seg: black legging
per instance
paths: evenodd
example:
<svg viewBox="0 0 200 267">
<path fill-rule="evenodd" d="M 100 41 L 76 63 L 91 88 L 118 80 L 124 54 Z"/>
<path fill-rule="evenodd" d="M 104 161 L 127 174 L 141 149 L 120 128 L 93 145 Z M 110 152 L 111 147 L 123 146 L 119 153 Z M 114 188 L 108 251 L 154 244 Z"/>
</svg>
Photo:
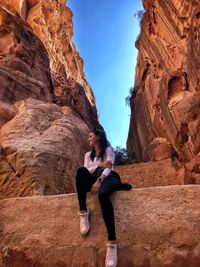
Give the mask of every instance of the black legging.
<svg viewBox="0 0 200 267">
<path fill-rule="evenodd" d="M 119 175 L 115 172 L 111 170 L 111 173 L 105 178 L 100 187 L 98 194 L 99 199 L 102 211 L 103 218 L 107 229 L 108 235 L 108 240 L 116 240 L 115 228 L 114 213 L 113 207 L 109 196 L 114 192 L 116 188 L 120 183 L 120 179 Z M 86 203 L 87 192 L 91 192 L 90 191 L 97 178 L 90 173 L 87 168 L 83 167 L 79 167 L 77 171 L 76 180 L 76 185 L 77 191 L 80 210 L 87 210 Z"/>
</svg>

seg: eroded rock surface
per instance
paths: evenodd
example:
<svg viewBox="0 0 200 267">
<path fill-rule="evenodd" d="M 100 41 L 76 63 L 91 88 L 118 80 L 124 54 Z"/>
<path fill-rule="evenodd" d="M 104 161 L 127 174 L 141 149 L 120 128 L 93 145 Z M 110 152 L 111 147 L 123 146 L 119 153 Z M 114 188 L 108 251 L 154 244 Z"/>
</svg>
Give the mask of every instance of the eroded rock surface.
<svg viewBox="0 0 200 267">
<path fill-rule="evenodd" d="M 90 127 L 98 126 L 95 98 L 90 86 L 87 81 L 83 69 L 83 61 L 75 47 L 74 43 L 72 41 L 73 32 L 72 13 L 70 9 L 66 5 L 66 1 L 62 0 L 56 1 L 52 0 L 48 1 L 44 0 L 40 0 L 33 3 L 29 3 L 26 20 L 31 26 L 33 30 L 42 41 L 47 49 L 49 55 L 53 81 L 55 90 L 54 102 L 61 106 L 68 105 L 77 112 Z"/>
<path fill-rule="evenodd" d="M 0 200 L 0 216 L 5 219 L 1 220 L 0 228 L 1 236 L 0 243 L 1 253 L 0 259 L 1 263 L 9 267 L 17 266 L 52 267 L 59 266 L 66 267 L 85 266 L 104 267 L 105 253 L 105 245 L 107 237 L 105 227 L 102 218 L 98 198 L 90 196 L 88 204 L 91 210 L 91 229 L 87 237 L 82 237 L 79 232 L 79 217 L 77 213 L 78 208 L 77 199 L 75 194 L 68 195 L 20 198 Z M 117 234 L 119 246 L 119 267 L 126 267 L 130 266 L 139 267 L 200 267 L 200 187 L 196 186 L 171 186 L 167 187 L 160 187 L 141 189 L 137 189 L 126 192 L 117 192 L 111 197 L 115 208 L 116 224 Z"/>
<path fill-rule="evenodd" d="M 0 129 L 0 144 L 3 151 L 3 157 L 0 161 L 0 198 L 18 196 L 24 196 L 37 194 L 41 195 L 58 194 L 75 192 L 75 176 L 77 167 L 81 165 L 84 155 L 84 151 L 88 150 L 87 138 L 89 129 L 85 123 L 68 107 L 60 107 L 54 104 L 47 103 L 32 99 L 16 103 L 16 116 Z"/>
<path fill-rule="evenodd" d="M 16 111 L 14 106 L 12 104 L 6 103 L 2 101 L 0 101 L 0 127 L 2 126 L 10 120 L 16 115 Z"/>
<path fill-rule="evenodd" d="M 71 39 L 73 34 L 72 25 L 72 14 L 65 1 L 15 0 L 0 0 L 0 198 L 18 196 L 58 194 L 75 192 L 75 175 L 77 167 L 82 165 L 84 153 L 88 150 L 87 137 L 89 131 L 88 127 L 100 126 L 98 122 L 94 96 L 87 82 L 83 72 L 83 63 Z"/>
<path fill-rule="evenodd" d="M 25 99 L 31 97 L 43 100 L 49 102 L 53 101 L 51 94 L 54 90 L 50 72 L 48 54 L 43 44 L 36 35 L 35 36 L 28 24 L 25 23 L 11 11 L 5 8 L 0 6 L 0 100 L 5 103 L 15 104 L 15 101 Z"/>
<path fill-rule="evenodd" d="M 115 166 L 115 169 L 119 174 L 121 178 L 122 182 L 127 182 L 132 184 L 134 189 L 135 188 L 155 187 L 159 186 L 180 185 L 192 183 L 197 183 L 190 179 L 188 180 L 187 170 L 183 165 L 181 166 L 175 162 L 169 159 L 157 161 L 145 163 L 132 164 L 117 166 Z"/>
<path fill-rule="evenodd" d="M 72 12 L 66 5 L 66 0 L 53 1 L 33 0 L 0 0 L 0 5 L 8 12 L 7 17 L 13 15 L 11 24 L 7 19 L 2 19 L 4 22 L 4 28 L 2 28 L 2 46 L 0 43 L 0 52 L 6 55 L 6 66 L 14 68 L 15 72 L 11 74 L 10 69 L 2 69 L 2 81 L 7 87 L 7 80 L 11 80 L 10 92 L 13 94 L 13 86 L 15 86 L 15 79 L 27 89 L 23 89 L 24 93 L 21 95 L 43 99 L 43 95 L 38 97 L 40 91 L 46 89 L 42 87 L 47 86 L 53 98 L 53 102 L 61 106 L 69 106 L 78 113 L 88 126 L 92 128 L 96 126 L 101 127 L 98 122 L 96 105 L 94 95 L 90 86 L 86 79 L 83 69 L 83 61 L 78 52 L 72 40 L 73 31 L 72 16 Z M 37 35 L 47 50 L 48 56 L 46 52 L 42 51 L 35 40 L 35 37 L 31 36 L 31 32 Z M 43 64 L 43 68 L 40 73 L 33 70 L 33 66 L 38 68 L 41 62 Z M 24 73 L 30 77 L 30 79 L 26 78 L 26 84 L 24 84 L 24 78 L 18 71 Z M 34 49 L 38 49 L 37 53 L 39 57 L 33 58 Z M 42 77 L 39 77 L 44 73 L 47 75 L 47 81 Z M 11 53 L 11 48 L 17 50 L 16 54 Z M 50 61 L 51 77 L 49 71 L 48 61 Z M 13 23 L 18 25 L 18 31 L 15 25 L 13 30 Z M 26 33 L 23 37 L 20 34 L 21 31 Z M 14 40 L 11 32 L 14 31 Z M 24 31 L 24 27 L 30 29 Z M 30 42 L 32 43 L 33 47 L 30 47 Z"/>
<path fill-rule="evenodd" d="M 191 0 L 177 1 L 173 0 L 167 1 L 144 1 L 145 13 L 141 25 L 141 33 L 136 43 L 139 53 L 136 71 L 136 80 L 131 99 L 131 116 L 129 134 L 127 142 L 129 152 L 135 152 L 138 161 L 142 161 L 157 160 L 167 158 L 172 154 L 184 163 L 190 162 L 194 157 L 195 159 L 200 151 L 200 63 L 199 59 L 200 49 L 200 3 L 198 0 L 190 1 Z"/>
</svg>

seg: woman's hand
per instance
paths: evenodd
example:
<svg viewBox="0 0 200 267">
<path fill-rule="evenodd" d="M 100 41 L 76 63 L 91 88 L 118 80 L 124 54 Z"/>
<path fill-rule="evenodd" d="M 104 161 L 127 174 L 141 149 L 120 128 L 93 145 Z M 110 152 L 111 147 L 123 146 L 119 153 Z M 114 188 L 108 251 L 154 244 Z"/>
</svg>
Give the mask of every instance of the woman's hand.
<svg viewBox="0 0 200 267">
<path fill-rule="evenodd" d="M 105 162 L 101 162 L 98 166 L 102 168 L 112 168 L 112 163 L 109 161 L 103 161 Z"/>
<path fill-rule="evenodd" d="M 91 189 L 91 193 L 92 195 L 96 195 L 98 192 L 101 185 L 101 182 L 97 180 L 93 185 Z"/>
</svg>

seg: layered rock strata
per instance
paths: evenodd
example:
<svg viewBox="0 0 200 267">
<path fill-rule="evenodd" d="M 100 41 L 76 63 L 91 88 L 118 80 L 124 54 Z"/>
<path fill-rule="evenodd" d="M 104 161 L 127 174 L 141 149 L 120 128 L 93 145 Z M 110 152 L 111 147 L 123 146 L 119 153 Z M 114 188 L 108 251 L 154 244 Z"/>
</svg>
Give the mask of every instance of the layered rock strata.
<svg viewBox="0 0 200 267">
<path fill-rule="evenodd" d="M 131 116 L 129 132 L 127 143 L 129 152 L 135 153 L 137 161 L 143 161 L 156 160 L 173 157 L 184 163 L 188 163 L 194 159 L 198 162 L 200 150 L 200 63 L 199 59 L 200 51 L 200 4 L 198 0 L 190 1 L 191 0 L 177 1 L 173 0 L 165 1 L 150 1 L 143 0 L 145 11 L 141 24 L 141 34 L 136 42 L 136 46 L 139 51 L 136 70 L 135 85 L 133 89 L 130 102 L 131 106 Z"/>
<path fill-rule="evenodd" d="M 47 1 L 41 0 L 34 2 L 31 6 L 29 3 L 29 8 L 27 11 L 26 21 L 30 24 L 37 35 L 43 42 L 49 54 L 52 77 L 55 88 L 55 93 L 54 102 L 61 106 L 68 105 L 78 113 L 87 124 L 91 127 L 97 124 L 96 108 L 95 99 L 92 90 L 85 77 L 83 70 L 83 61 L 76 49 L 72 41 L 73 32 L 72 13 L 70 9 L 66 5 L 66 1 L 64 0 L 56 2 L 53 0 Z"/>
<path fill-rule="evenodd" d="M 95 126 L 101 127 L 98 122 L 97 117 L 97 113 L 95 99 L 94 95 L 90 86 L 86 79 L 83 69 L 83 61 L 75 47 L 72 41 L 73 30 L 72 17 L 72 12 L 66 5 L 66 0 L 62 0 L 56 1 L 52 0 L 48 1 L 42 0 L 0 0 L 0 4 L 5 7 L 8 11 L 17 13 L 29 28 L 32 28 L 33 32 L 38 36 L 47 50 L 50 62 L 51 74 L 52 79 L 48 79 L 54 85 L 54 89 L 51 93 L 53 97 L 53 102 L 61 106 L 69 106 L 80 115 L 80 116 L 87 124 L 91 129 Z M 21 20 L 20 24 L 24 24 Z M 48 70 L 44 67 L 44 71 Z"/>
<path fill-rule="evenodd" d="M 100 126 L 98 122 L 94 96 L 85 78 L 83 71 L 83 63 L 72 41 L 72 13 L 66 6 L 66 1 L 8 0 L 0 0 L 0 133 L 0 198 L 18 196 L 59 194 L 73 192 L 75 191 L 75 173 L 78 166 L 82 165 L 84 153 L 88 150 L 87 137 L 90 128 Z"/>
<path fill-rule="evenodd" d="M 14 116 L 15 112 L 14 111 L 13 105 L 16 101 L 31 97 L 43 100 L 47 102 L 51 102 L 52 98 L 51 94 L 54 90 L 51 78 L 48 55 L 44 46 L 40 40 L 36 37 L 29 26 L 18 18 L 12 11 L 0 6 L 0 99 L 1 103 L 0 108 L 0 125 L 2 125 Z"/>
<path fill-rule="evenodd" d="M 53 267 L 57 266 L 68 267 L 82 266 L 101 267 L 105 266 L 105 246 L 107 237 L 105 227 L 102 218 L 99 203 L 96 197 L 90 196 L 88 203 L 91 210 L 91 228 L 87 237 L 82 237 L 79 232 L 79 217 L 76 213 L 78 206 L 77 199 L 75 194 L 69 194 L 67 195 L 8 199 L 0 201 L 0 216 L 5 219 L 1 220 L 0 229 L 1 234 L 0 245 L 1 250 L 0 259 L 0 266 L 15 267 L 25 267 L 29 266 L 40 267 Z M 118 248 L 119 258 L 118 267 L 125 267 L 129 266 L 140 267 L 199 267 L 200 261 L 200 188 L 196 186 L 175 186 L 140 189 L 127 192 L 117 192 L 111 197 L 115 208 L 116 223 L 116 227 L 119 246 Z"/>
</svg>

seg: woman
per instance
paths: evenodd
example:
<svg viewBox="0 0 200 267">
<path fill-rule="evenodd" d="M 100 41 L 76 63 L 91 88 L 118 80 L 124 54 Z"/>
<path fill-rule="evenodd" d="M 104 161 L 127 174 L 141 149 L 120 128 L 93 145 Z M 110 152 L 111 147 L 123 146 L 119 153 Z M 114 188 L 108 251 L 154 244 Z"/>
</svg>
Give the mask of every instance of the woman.
<svg viewBox="0 0 200 267">
<path fill-rule="evenodd" d="M 88 140 L 90 145 L 92 149 L 85 154 L 84 167 L 78 168 L 76 178 L 76 184 L 79 204 L 80 210 L 80 233 L 85 236 L 88 232 L 90 227 L 89 218 L 89 210 L 86 205 L 86 198 L 89 191 L 94 195 L 98 194 L 99 201 L 101 206 L 103 218 L 105 223 L 108 235 L 107 251 L 106 256 L 106 267 L 115 267 L 117 264 L 117 249 L 115 229 L 114 213 L 112 204 L 109 196 L 118 189 L 121 183 L 119 175 L 113 171 L 113 166 L 115 158 L 115 155 L 107 139 L 105 132 L 99 129 L 95 129 L 90 132 Z"/>
</svg>

